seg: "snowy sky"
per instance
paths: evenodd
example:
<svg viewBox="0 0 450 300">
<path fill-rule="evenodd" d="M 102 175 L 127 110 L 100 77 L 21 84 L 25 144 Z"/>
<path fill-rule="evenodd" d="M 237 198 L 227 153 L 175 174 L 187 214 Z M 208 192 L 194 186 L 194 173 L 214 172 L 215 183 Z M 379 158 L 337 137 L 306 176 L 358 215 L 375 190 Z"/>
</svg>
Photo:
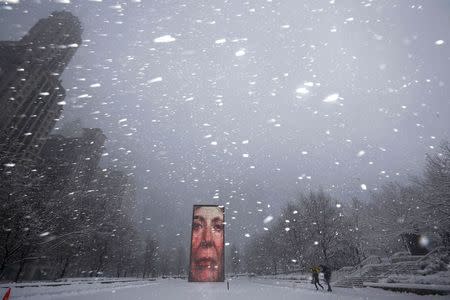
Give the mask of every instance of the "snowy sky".
<svg viewBox="0 0 450 300">
<path fill-rule="evenodd" d="M 102 128 L 109 139 L 103 165 L 119 165 L 137 181 L 139 201 L 152 203 L 153 210 L 148 214 L 150 224 L 167 227 L 169 234 L 177 233 L 179 224 L 187 228 L 193 203 L 218 203 L 226 205 L 228 222 L 234 237 L 262 230 L 265 216 L 277 213 L 280 207 L 300 192 L 321 187 L 341 201 L 354 197 L 366 198 L 370 191 L 391 180 L 405 182 L 411 175 L 419 175 L 427 153 L 435 153 L 441 141 L 449 138 L 450 96 L 450 1 L 422 1 L 340 1 L 261 0 L 255 1 L 186 1 L 17 0 L 0 2 L 0 40 L 18 40 L 39 20 L 55 10 L 67 10 L 79 17 L 83 25 L 83 43 L 63 76 L 63 85 L 68 91 L 62 120 L 57 126 L 80 117 L 86 126 Z M 190 231 L 183 229 L 182 236 Z"/>
</svg>

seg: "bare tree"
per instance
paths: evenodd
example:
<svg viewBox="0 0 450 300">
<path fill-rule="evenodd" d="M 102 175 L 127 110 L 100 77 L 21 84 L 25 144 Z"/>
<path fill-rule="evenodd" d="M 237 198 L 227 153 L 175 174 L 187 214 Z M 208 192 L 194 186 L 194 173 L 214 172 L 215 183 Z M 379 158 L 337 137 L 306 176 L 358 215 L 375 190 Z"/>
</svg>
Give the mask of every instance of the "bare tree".
<svg viewBox="0 0 450 300">
<path fill-rule="evenodd" d="M 441 151 L 436 155 L 427 157 L 426 165 L 423 180 L 419 181 L 419 185 L 423 190 L 424 195 L 420 200 L 422 206 L 421 210 L 428 222 L 432 227 L 432 229 L 436 230 L 441 237 L 443 244 L 450 246 L 450 146 L 449 142 L 444 142 L 441 146 Z"/>
</svg>

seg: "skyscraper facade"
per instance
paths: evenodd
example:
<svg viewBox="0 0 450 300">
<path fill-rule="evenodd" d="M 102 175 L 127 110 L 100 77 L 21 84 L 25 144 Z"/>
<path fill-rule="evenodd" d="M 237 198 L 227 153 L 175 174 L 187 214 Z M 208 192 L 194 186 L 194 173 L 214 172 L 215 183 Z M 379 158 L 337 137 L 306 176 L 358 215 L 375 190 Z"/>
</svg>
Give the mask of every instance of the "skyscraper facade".
<svg viewBox="0 0 450 300">
<path fill-rule="evenodd" d="M 21 40 L 0 42 L 0 143 L 1 163 L 19 163 L 36 162 L 43 145 L 59 117 L 64 106 L 65 91 L 61 84 L 60 76 L 68 64 L 81 43 L 82 28 L 79 19 L 68 12 L 54 12 L 47 18 L 39 20 Z"/>
<path fill-rule="evenodd" d="M 103 150 L 106 137 L 99 128 L 83 128 L 80 136 L 76 137 L 65 137 L 61 135 L 50 135 L 40 154 L 43 162 L 47 178 L 53 186 L 57 181 L 62 182 L 65 188 L 79 189 L 89 187 L 96 174 Z M 54 186 L 51 188 L 60 188 Z"/>
</svg>

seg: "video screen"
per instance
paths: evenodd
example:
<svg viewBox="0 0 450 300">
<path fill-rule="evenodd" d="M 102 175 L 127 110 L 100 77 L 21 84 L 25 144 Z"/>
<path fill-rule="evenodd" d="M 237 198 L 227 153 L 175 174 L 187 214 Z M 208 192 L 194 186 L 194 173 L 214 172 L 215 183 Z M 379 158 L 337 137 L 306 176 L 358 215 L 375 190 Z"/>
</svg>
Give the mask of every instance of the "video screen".
<svg viewBox="0 0 450 300">
<path fill-rule="evenodd" d="M 193 212 L 190 259 L 190 263 L 189 282 L 224 282 L 224 208 L 216 205 L 194 205 Z"/>
</svg>

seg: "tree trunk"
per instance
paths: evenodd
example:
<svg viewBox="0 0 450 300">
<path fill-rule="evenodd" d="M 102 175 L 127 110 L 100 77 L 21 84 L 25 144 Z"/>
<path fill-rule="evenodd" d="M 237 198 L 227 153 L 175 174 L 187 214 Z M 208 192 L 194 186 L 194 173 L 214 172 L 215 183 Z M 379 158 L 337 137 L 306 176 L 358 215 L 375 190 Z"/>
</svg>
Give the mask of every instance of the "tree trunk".
<svg viewBox="0 0 450 300">
<path fill-rule="evenodd" d="M 328 262 L 328 255 L 326 247 L 325 248 L 323 245 L 322 250 L 324 256 L 325 264 L 328 265 L 329 265 Z"/>
<path fill-rule="evenodd" d="M 95 271 L 95 277 L 98 277 L 98 273 L 103 269 L 104 259 L 107 253 L 107 241 L 105 241 L 103 249 L 99 256 L 99 261 L 97 267 Z"/>
<path fill-rule="evenodd" d="M 6 267 L 6 263 L 8 259 L 9 254 L 8 243 L 9 238 L 11 233 L 11 231 L 9 231 L 6 236 L 5 242 L 4 245 L 4 254 L 2 258 L 2 262 L 0 266 L 0 279 L 2 279 L 4 274 L 4 271 Z"/>
<path fill-rule="evenodd" d="M 121 269 L 121 265 L 119 264 L 121 263 L 117 264 L 116 271 L 116 276 L 119 277 L 120 277 Z"/>
<path fill-rule="evenodd" d="M 406 247 L 412 256 L 413 255 L 426 255 L 429 251 L 419 243 L 420 237 L 420 235 L 413 233 L 405 233 L 401 235 L 403 236 L 402 237 Z"/>
<path fill-rule="evenodd" d="M 26 259 L 25 259 L 28 253 L 27 249 L 23 249 L 22 252 L 20 261 L 19 268 L 17 272 L 15 277 L 14 282 L 18 282 L 19 279 L 24 267 L 26 263 Z"/>
<path fill-rule="evenodd" d="M 59 277 L 59 278 L 63 278 L 66 272 L 67 268 L 69 264 L 69 262 L 70 256 L 68 255 L 65 260 L 63 267 L 63 268 Z"/>
<path fill-rule="evenodd" d="M 448 231 L 441 231 L 439 234 L 441 238 L 443 245 L 449 247 L 450 245 L 450 232 Z"/>
</svg>

